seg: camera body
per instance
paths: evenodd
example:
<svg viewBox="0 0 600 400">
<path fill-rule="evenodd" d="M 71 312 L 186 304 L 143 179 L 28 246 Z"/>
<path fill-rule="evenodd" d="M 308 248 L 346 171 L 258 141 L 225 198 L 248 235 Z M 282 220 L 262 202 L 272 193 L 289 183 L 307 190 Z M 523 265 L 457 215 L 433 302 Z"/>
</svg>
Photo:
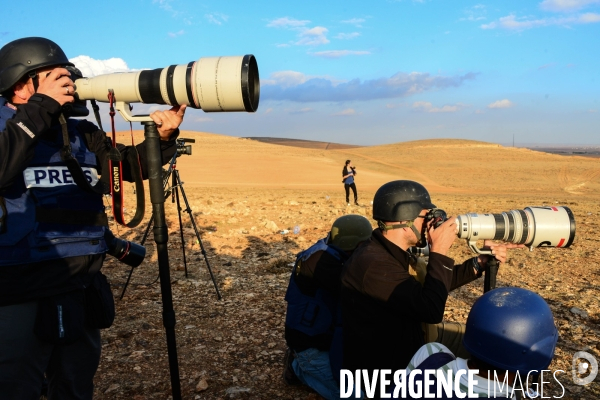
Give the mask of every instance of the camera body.
<svg viewBox="0 0 600 400">
<path fill-rule="evenodd" d="M 430 210 L 429 211 L 425 216 L 425 224 L 427 224 L 431 221 L 433 221 L 434 228 L 437 228 L 447 220 L 448 220 L 447 214 L 444 210 L 436 208 Z"/>
<path fill-rule="evenodd" d="M 187 145 L 184 143 L 195 143 L 195 139 L 184 138 L 178 139 L 180 138 L 176 139 L 177 152 L 177 156 L 184 155 L 182 154 L 188 155 L 192 155 L 192 147 L 191 145 Z"/>
</svg>

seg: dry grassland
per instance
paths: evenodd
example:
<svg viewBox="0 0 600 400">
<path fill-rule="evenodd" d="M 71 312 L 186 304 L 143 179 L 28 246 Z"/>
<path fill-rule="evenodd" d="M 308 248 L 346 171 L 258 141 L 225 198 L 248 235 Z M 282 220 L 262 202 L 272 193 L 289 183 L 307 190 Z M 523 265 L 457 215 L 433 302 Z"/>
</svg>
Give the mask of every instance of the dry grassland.
<svg viewBox="0 0 600 400">
<path fill-rule="evenodd" d="M 430 140 L 371 147 L 336 150 L 297 148 L 211 134 L 184 131 L 181 136 L 196 139 L 191 156 L 179 156 L 177 166 L 211 267 L 223 298 L 219 302 L 187 212 L 182 213 L 188 278 L 185 274 L 177 209 L 170 197 L 165 205 L 169 229 L 169 248 L 180 374 L 184 399 L 319 399 L 317 395 L 303 387 L 286 387 L 282 382 L 284 296 L 294 255 L 325 235 L 334 219 L 347 213 L 358 213 L 370 217 L 373 194 L 382 183 L 398 179 L 418 180 L 429 189 L 434 203 L 452 215 L 470 212 L 500 212 L 535 205 L 565 205 L 573 210 L 577 225 L 576 242 L 568 249 L 515 250 L 498 274 L 498 286 L 517 286 L 534 290 L 545 298 L 552 308 L 561 335 L 551 369 L 567 371 L 557 376 L 565 388 L 564 399 L 600 398 L 599 382 L 583 387 L 572 384 L 571 363 L 574 352 L 584 349 L 600 360 L 600 266 L 599 262 L 600 166 L 598 159 L 555 155 L 466 140 Z M 123 300 L 117 300 L 117 317 L 114 325 L 103 332 L 103 350 L 100 368 L 96 376 L 96 399 L 168 399 L 171 392 L 158 274 L 157 256 L 150 236 L 146 260 L 135 272 Z M 447 306 L 445 319 L 464 322 L 471 305 L 482 292 L 483 282 L 479 280 L 451 293 Z M 341 173 L 344 160 L 351 158 L 356 166 L 360 207 L 345 205 Z M 104 270 L 111 280 L 116 297 L 120 296 L 128 271 L 123 265 L 109 259 Z M 118 236 L 140 242 L 152 209 L 147 205 L 146 219 L 140 227 L 131 230 L 113 227 Z M 459 261 L 472 257 L 465 243 L 456 241 L 450 255 Z M 562 388 L 551 379 L 553 383 L 546 387 L 545 396 L 560 395 Z M 126 205 L 132 213 L 136 201 L 130 196 Z M 295 225 L 301 229 L 297 235 L 292 232 Z"/>
</svg>

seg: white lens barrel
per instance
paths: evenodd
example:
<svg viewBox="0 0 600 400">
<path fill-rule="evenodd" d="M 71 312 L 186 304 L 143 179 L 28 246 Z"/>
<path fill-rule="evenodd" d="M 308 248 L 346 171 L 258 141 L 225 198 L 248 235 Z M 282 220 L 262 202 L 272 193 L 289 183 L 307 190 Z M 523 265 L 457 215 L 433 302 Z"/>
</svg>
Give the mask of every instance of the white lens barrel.
<svg viewBox="0 0 600 400">
<path fill-rule="evenodd" d="M 241 111 L 254 112 L 258 107 L 260 92 L 260 83 L 257 64 L 253 55 L 227 57 L 211 57 L 201 58 L 197 61 L 179 65 L 172 65 L 165 68 L 127 73 L 117 73 L 102 75 L 91 78 L 82 78 L 75 81 L 77 97 L 81 100 L 93 99 L 107 103 L 109 88 L 114 91 L 116 101 L 127 103 L 136 103 L 178 105 L 185 104 L 194 108 L 200 108 L 207 112 Z"/>
<path fill-rule="evenodd" d="M 460 215 L 456 218 L 458 237 L 473 242 L 479 240 L 491 239 L 518 244 L 524 244 L 529 247 L 568 247 L 572 244 L 575 234 L 575 220 L 573 214 L 569 208 L 562 206 L 555 207 L 527 207 L 523 210 L 513 210 L 499 214 L 484 214 L 472 213 Z"/>
</svg>

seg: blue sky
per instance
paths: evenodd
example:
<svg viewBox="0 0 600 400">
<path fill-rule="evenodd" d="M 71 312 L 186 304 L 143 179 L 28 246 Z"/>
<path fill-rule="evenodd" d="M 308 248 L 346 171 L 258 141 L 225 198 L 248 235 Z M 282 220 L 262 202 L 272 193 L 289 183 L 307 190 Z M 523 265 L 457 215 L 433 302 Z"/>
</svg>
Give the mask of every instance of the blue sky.
<svg viewBox="0 0 600 400">
<path fill-rule="evenodd" d="M 11 2 L 3 6 L 4 21 L 0 27 L 0 45 L 25 36 L 42 36 L 56 41 L 86 75 L 153 68 L 185 63 L 202 57 L 252 54 L 257 58 L 261 79 L 261 101 L 257 113 L 207 113 L 190 109 L 182 128 L 238 136 L 270 136 L 369 145 L 433 138 L 461 138 L 508 144 L 549 144 L 600 145 L 600 0 L 497 1 L 493 2 L 430 0 L 313 1 L 291 2 L 262 1 L 134 0 L 79 1 L 68 8 L 52 6 L 50 1 Z M 142 112 L 158 106 L 134 104 L 134 112 Z M 117 123 L 117 129 L 124 129 L 126 123 Z M 102 114 L 105 128 L 109 116 Z"/>
</svg>

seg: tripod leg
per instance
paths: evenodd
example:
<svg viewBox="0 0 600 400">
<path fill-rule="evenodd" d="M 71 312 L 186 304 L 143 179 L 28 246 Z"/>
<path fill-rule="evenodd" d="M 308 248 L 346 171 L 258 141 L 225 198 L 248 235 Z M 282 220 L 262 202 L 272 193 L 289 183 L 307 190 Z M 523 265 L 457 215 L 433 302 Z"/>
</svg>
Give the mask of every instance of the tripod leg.
<svg viewBox="0 0 600 400">
<path fill-rule="evenodd" d="M 179 175 L 177 175 L 178 183 L 178 187 L 180 188 L 182 196 L 186 206 L 185 210 L 189 216 L 199 244 L 201 248 L 201 253 L 203 254 L 205 261 L 219 300 L 222 298 L 220 293 L 208 259 L 207 254 L 204 247 L 193 216 L 191 208 L 188 201 Z"/>
<path fill-rule="evenodd" d="M 178 186 L 176 184 L 176 180 L 180 182 L 178 170 L 174 170 L 173 179 L 173 194 L 176 200 L 179 222 L 180 231 L 182 247 L 183 258 L 184 264 L 185 276 L 187 279 L 188 275 L 187 264 L 185 250 L 185 241 L 184 237 L 182 219 L 181 214 L 181 210 L 179 194 Z"/>
</svg>

